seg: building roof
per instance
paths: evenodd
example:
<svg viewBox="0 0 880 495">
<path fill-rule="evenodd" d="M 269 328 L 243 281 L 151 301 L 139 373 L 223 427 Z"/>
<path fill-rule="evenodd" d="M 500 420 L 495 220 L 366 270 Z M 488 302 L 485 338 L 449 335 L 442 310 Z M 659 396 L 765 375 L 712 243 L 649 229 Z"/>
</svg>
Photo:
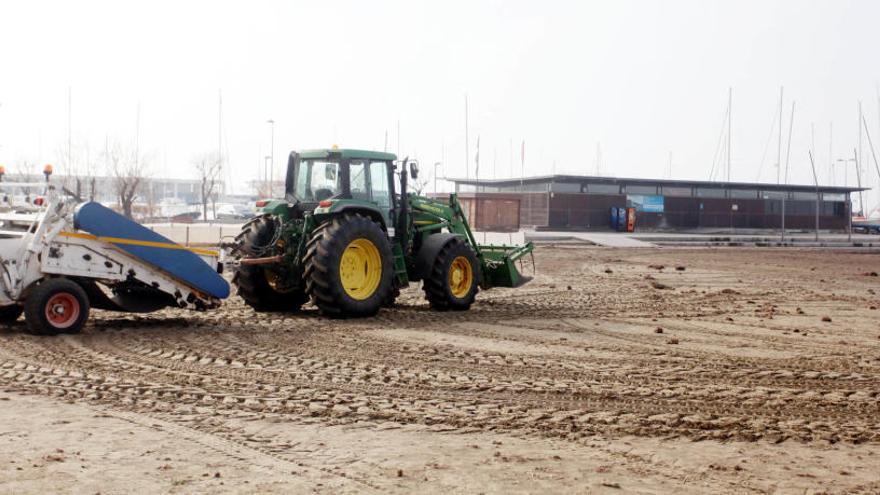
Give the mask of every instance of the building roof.
<svg viewBox="0 0 880 495">
<path fill-rule="evenodd" d="M 396 160 L 396 155 L 391 153 L 353 149 L 316 149 L 312 150 L 306 150 L 298 151 L 300 158 L 309 159 L 345 158 L 352 159 L 363 159 L 385 161 L 391 161 Z"/>
<path fill-rule="evenodd" d="M 509 179 L 477 179 L 447 178 L 446 180 L 462 185 L 509 187 L 547 183 L 574 183 L 652 185 L 663 185 L 677 187 L 697 187 L 735 189 L 757 189 L 767 191 L 786 191 L 815 192 L 818 188 L 819 192 L 834 193 L 844 193 L 862 191 L 871 189 L 863 187 L 810 185 L 800 184 L 781 184 L 685 180 L 629 178 L 571 175 L 546 175 Z"/>
</svg>

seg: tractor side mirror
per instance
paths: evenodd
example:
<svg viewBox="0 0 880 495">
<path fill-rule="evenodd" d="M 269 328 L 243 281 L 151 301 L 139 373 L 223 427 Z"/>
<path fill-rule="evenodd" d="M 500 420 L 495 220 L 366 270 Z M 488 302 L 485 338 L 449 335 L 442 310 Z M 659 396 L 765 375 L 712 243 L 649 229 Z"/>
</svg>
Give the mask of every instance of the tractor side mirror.
<svg viewBox="0 0 880 495">
<path fill-rule="evenodd" d="M 410 165 L 410 175 L 413 180 L 417 180 L 419 171 L 418 163 L 416 162 L 411 162 Z"/>
</svg>

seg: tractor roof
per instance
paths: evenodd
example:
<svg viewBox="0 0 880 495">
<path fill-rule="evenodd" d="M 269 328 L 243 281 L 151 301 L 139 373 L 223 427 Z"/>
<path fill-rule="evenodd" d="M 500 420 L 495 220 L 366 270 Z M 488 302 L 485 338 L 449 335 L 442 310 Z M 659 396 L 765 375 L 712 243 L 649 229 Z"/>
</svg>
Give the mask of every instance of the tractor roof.
<svg viewBox="0 0 880 495">
<path fill-rule="evenodd" d="M 314 150 L 304 150 L 298 152 L 301 158 L 306 159 L 346 158 L 351 159 L 361 159 L 385 161 L 391 161 L 396 160 L 396 155 L 390 153 L 364 150 L 350 149 L 316 149 Z"/>
</svg>

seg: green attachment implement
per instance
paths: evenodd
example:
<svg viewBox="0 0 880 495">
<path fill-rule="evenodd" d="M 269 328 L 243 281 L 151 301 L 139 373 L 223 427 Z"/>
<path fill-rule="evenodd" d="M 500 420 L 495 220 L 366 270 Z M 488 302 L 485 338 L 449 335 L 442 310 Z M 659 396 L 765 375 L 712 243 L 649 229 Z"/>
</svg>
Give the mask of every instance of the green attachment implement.
<svg viewBox="0 0 880 495">
<path fill-rule="evenodd" d="M 517 266 L 517 262 L 527 255 L 532 255 L 531 263 L 534 271 L 533 245 L 530 241 L 525 244 L 518 246 L 494 245 L 479 245 L 482 261 L 483 284 L 489 287 L 517 287 L 531 280 L 531 276 L 525 276 L 521 274 Z"/>
</svg>

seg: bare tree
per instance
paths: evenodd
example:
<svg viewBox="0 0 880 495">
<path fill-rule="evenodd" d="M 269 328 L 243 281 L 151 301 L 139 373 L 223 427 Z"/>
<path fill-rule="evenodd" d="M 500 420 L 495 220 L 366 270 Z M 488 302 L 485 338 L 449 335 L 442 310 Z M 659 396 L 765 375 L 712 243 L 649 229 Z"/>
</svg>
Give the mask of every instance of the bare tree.
<svg viewBox="0 0 880 495">
<path fill-rule="evenodd" d="M 97 194 L 98 155 L 92 156 L 92 145 L 87 139 L 77 139 L 69 143 L 57 146 L 55 152 L 58 176 L 62 187 L 79 198 L 87 198 L 93 202 Z"/>
<path fill-rule="evenodd" d="M 16 178 L 11 182 L 21 182 L 26 183 L 32 181 L 36 176 L 35 171 L 36 167 L 36 163 L 29 163 L 27 159 L 19 159 L 14 164 L 12 177 Z M 29 203 L 31 199 L 31 191 L 29 187 L 21 187 L 20 192 L 25 195 L 25 201 Z M 11 192 L 10 196 L 10 201 L 14 202 L 15 192 Z"/>
<path fill-rule="evenodd" d="M 221 168 L 221 162 L 217 153 L 203 153 L 193 158 L 192 163 L 195 168 L 199 178 L 200 184 L 200 196 L 202 207 L 202 216 L 203 220 L 207 220 L 208 203 L 211 201 L 213 206 L 213 212 L 216 219 L 216 199 L 218 191 Z"/>
<path fill-rule="evenodd" d="M 139 196 L 139 192 L 146 181 L 146 172 L 148 167 L 147 158 L 115 140 L 108 145 L 105 151 L 108 171 L 113 178 L 114 191 L 120 208 L 126 217 L 133 218 L 133 205 Z"/>
</svg>

